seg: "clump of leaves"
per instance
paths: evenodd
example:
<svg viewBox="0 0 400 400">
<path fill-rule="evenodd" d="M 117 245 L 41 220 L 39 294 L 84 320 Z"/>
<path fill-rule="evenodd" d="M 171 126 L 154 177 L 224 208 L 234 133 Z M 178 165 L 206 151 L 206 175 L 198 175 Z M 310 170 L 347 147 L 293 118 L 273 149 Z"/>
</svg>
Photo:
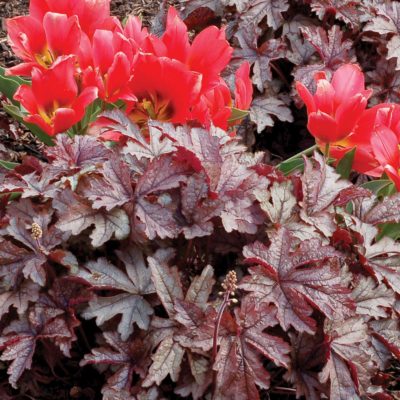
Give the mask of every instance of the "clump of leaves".
<svg viewBox="0 0 400 400">
<path fill-rule="evenodd" d="M 244 146 L 218 129 L 206 130 L 153 122 L 149 126 L 149 141 L 144 140 L 137 127 L 118 112 L 108 112 L 109 127 L 127 137 L 127 143 L 111 147 L 91 137 L 59 135 L 56 146 L 47 149 L 48 164 L 27 158 L 23 164 L 10 171 L 2 170 L 0 227 L 1 325 L 1 360 L 6 363 L 11 388 L 5 389 L 8 396 L 23 388 L 31 397 L 50 398 L 43 375 L 57 381 L 57 368 L 68 361 L 85 371 L 95 368 L 104 399 L 148 399 L 171 398 L 258 399 L 266 392 L 272 399 L 284 395 L 312 399 L 390 399 L 392 377 L 385 371 L 399 351 L 400 244 L 387 236 L 378 240 L 383 223 L 400 222 L 400 194 L 378 199 L 374 194 L 341 178 L 318 153 L 305 162 L 305 172 L 288 177 L 263 163 L 264 155 L 247 153 Z"/>
</svg>

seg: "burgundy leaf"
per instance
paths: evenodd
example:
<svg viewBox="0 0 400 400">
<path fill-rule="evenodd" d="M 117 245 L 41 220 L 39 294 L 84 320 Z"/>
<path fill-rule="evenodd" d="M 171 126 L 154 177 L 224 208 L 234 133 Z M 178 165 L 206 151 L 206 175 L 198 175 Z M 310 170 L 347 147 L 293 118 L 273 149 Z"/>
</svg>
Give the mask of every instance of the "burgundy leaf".
<svg viewBox="0 0 400 400">
<path fill-rule="evenodd" d="M 325 330 L 330 349 L 330 353 L 326 364 L 320 375 L 321 382 L 326 382 L 330 379 L 330 398 L 336 400 L 340 400 L 344 398 L 358 398 L 357 381 L 363 378 L 361 374 L 371 361 L 371 356 L 366 351 L 363 346 L 368 340 L 368 335 L 367 326 L 363 319 L 355 317 L 345 320 L 326 321 Z"/>
<path fill-rule="evenodd" d="M 158 347 L 156 353 L 152 356 L 153 362 L 150 368 L 149 373 L 142 385 L 148 387 L 155 383 L 158 385 L 163 381 L 165 377 L 169 374 L 171 378 L 175 383 L 178 380 L 181 368 L 180 368 L 184 354 L 184 350 L 178 343 L 174 341 L 172 337 L 168 337 L 161 342 L 161 343 Z"/>
<path fill-rule="evenodd" d="M 102 210 L 93 209 L 91 203 L 87 200 L 79 196 L 72 192 L 66 190 L 52 203 L 58 212 L 59 219 L 56 225 L 59 229 L 65 232 L 70 232 L 74 235 L 78 235 L 85 229 L 94 225 L 94 229 L 90 235 L 94 247 L 99 247 L 107 241 L 114 235 L 116 239 L 121 240 L 125 238 L 129 235 L 130 229 L 129 219 L 125 211 L 117 208 L 109 212 Z"/>
<path fill-rule="evenodd" d="M 351 182 L 341 179 L 339 175 L 334 171 L 332 167 L 326 165 L 322 155 L 315 153 L 314 157 L 315 163 L 305 157 L 305 169 L 302 177 L 303 197 L 301 217 L 305 222 L 315 226 L 318 229 L 326 236 L 330 237 L 335 230 L 334 214 L 332 212 L 334 200 L 339 196 L 341 191 L 351 186 Z"/>
<path fill-rule="evenodd" d="M 133 331 L 133 323 L 135 323 L 142 329 L 148 329 L 149 323 L 149 316 L 153 313 L 153 309 L 150 305 L 142 296 L 154 292 L 154 288 L 150 280 L 150 272 L 146 267 L 142 256 L 138 249 L 133 248 L 128 251 L 123 253 L 119 253 L 120 258 L 123 260 L 126 266 L 126 274 L 111 264 L 106 259 L 101 258 L 94 262 L 90 262 L 86 265 L 87 271 L 83 269 L 79 269 L 74 275 L 84 280 L 88 283 L 95 289 L 110 289 L 124 292 L 111 296 L 103 297 L 97 296 L 89 302 L 89 306 L 82 314 L 84 318 L 88 319 L 96 317 L 96 322 L 99 326 L 120 313 L 122 317 L 118 327 L 118 331 L 121 335 L 122 340 L 126 340 Z"/>
<path fill-rule="evenodd" d="M 247 398 L 260 399 L 256 385 L 266 390 L 269 386 L 269 375 L 264 368 L 259 356 L 260 353 L 279 365 L 286 366 L 289 359 L 287 354 L 290 350 L 288 344 L 278 337 L 263 332 L 266 328 L 277 324 L 275 308 L 264 303 L 257 304 L 255 300 L 248 297 L 242 302 L 241 310 L 236 310 L 236 325 L 231 333 L 221 338 L 220 346 L 213 369 L 217 371 L 217 387 L 219 399 L 240 399 Z"/>
<path fill-rule="evenodd" d="M 353 44 L 351 40 L 343 40 L 343 34 L 339 26 L 335 25 L 327 32 L 322 27 L 305 27 L 301 28 L 303 35 L 314 47 L 321 59 L 321 63 L 313 64 L 296 68 L 294 75 L 296 81 L 300 81 L 310 89 L 315 89 L 314 76 L 315 72 L 323 70 L 327 73 L 328 78 L 332 73 L 344 63 L 348 63 L 354 61 L 354 57 L 351 52 L 352 46 Z"/>
<path fill-rule="evenodd" d="M 316 322 L 311 316 L 314 307 L 324 313 L 328 318 L 333 318 L 337 314 L 345 316 L 349 314 L 353 306 L 347 289 L 341 285 L 339 262 L 335 258 L 341 255 L 329 246 L 321 246 L 320 240 L 314 239 L 302 242 L 297 250 L 293 252 L 291 248 L 294 239 L 285 228 L 281 228 L 275 235 L 271 237 L 272 242 L 269 248 L 259 242 L 246 246 L 243 251 L 247 263 L 260 264 L 249 269 L 251 275 L 244 278 L 239 287 L 266 301 L 275 303 L 278 308 L 277 317 L 282 327 L 287 331 L 291 325 L 300 332 L 314 333 L 316 328 Z"/>
<path fill-rule="evenodd" d="M 283 20 L 282 13 L 286 11 L 289 7 L 288 0 L 249 0 L 246 6 L 246 10 L 241 14 L 241 18 L 245 24 L 252 24 L 256 26 L 261 22 L 264 17 L 266 17 L 268 26 L 275 30 L 277 30 L 282 24 Z"/>
<path fill-rule="evenodd" d="M 94 348 L 90 354 L 86 354 L 80 364 L 81 366 L 93 364 L 105 364 L 113 367 L 114 374 L 108 379 L 107 390 L 113 389 L 118 392 L 125 391 L 129 394 L 134 372 L 142 377 L 147 366 L 145 361 L 149 354 L 150 350 L 148 341 L 144 341 L 140 336 L 130 341 L 122 341 L 117 332 L 105 332 L 103 334 L 108 346 L 104 347 Z"/>
<path fill-rule="evenodd" d="M 326 394 L 326 387 L 320 383 L 316 370 L 323 364 L 325 357 L 322 344 L 323 338 L 320 334 L 314 335 L 309 335 L 305 333 L 294 334 L 292 331 L 289 335 L 292 343 L 291 361 L 288 370 L 284 376 L 287 380 L 296 386 L 296 397 L 304 396 L 308 399 L 313 400 L 319 400 L 322 393 Z"/>
<path fill-rule="evenodd" d="M 283 101 L 278 98 L 274 97 L 259 96 L 254 99 L 251 106 L 250 111 L 250 117 L 253 122 L 257 125 L 257 132 L 260 133 L 267 127 L 273 127 L 275 122 L 272 116 L 282 121 L 293 122 L 293 118 L 292 113 L 289 107 Z"/>
<path fill-rule="evenodd" d="M 182 289 L 178 271 L 175 267 L 169 267 L 168 263 L 174 255 L 174 251 L 171 249 L 159 249 L 154 255 L 148 257 L 148 262 L 151 270 L 152 278 L 156 291 L 165 309 L 170 317 L 175 316 L 174 304 L 177 299 L 183 300 L 183 291 Z"/>
<path fill-rule="evenodd" d="M 359 28 L 360 23 L 360 19 L 364 14 L 365 10 L 366 11 L 364 6 L 358 2 L 353 0 L 311 0 L 311 8 L 317 15 L 322 21 L 328 13 L 335 15 L 336 18 L 344 22 L 349 25 L 354 29 Z"/>
<path fill-rule="evenodd" d="M 385 308 L 389 308 L 393 307 L 395 299 L 394 292 L 383 284 L 377 284 L 372 278 L 360 276 L 361 277 L 357 285 L 352 291 L 352 295 L 357 307 L 357 314 L 364 315 L 376 318 L 383 317 L 384 319 L 387 315 Z"/>
<path fill-rule="evenodd" d="M 272 39 L 265 41 L 260 47 L 257 42 L 258 36 L 258 29 L 256 25 L 249 24 L 244 28 L 238 31 L 236 35 L 238 42 L 239 40 L 240 49 L 236 50 L 232 59 L 241 61 L 245 60 L 254 65 L 253 68 L 254 74 L 252 79 L 260 92 L 263 92 L 267 82 L 272 80 L 272 74 L 270 64 L 273 61 L 285 57 L 286 50 L 286 46 L 282 40 Z"/>
<path fill-rule="evenodd" d="M 133 191 L 131 177 L 131 173 L 127 165 L 117 157 L 113 157 L 103 165 L 102 172 L 104 178 L 94 179 L 91 177 L 87 180 L 89 187 L 85 187 L 83 192 L 87 198 L 93 201 L 93 208 L 97 209 L 103 207 L 109 211 L 115 207 L 119 207 L 128 202 L 132 201 L 134 192 Z"/>
<path fill-rule="evenodd" d="M 400 69 L 400 63 L 399 59 L 400 55 L 400 5 L 396 2 L 385 2 L 387 3 L 382 3 L 377 6 L 378 15 L 374 18 L 365 26 L 364 31 L 370 31 L 375 32 L 381 35 L 389 35 L 392 37 L 387 42 L 387 59 L 395 58 L 397 62 L 396 69 Z"/>
<path fill-rule="evenodd" d="M 171 140 L 167 137 L 163 137 L 163 133 L 158 127 L 154 127 L 150 122 L 149 124 L 149 133 L 150 143 L 145 142 L 143 143 L 132 141 L 128 142 L 124 151 L 127 154 L 133 155 L 140 160 L 142 158 L 150 159 L 151 160 L 164 154 L 168 154 L 173 153 L 176 149 L 174 145 Z"/>
<path fill-rule="evenodd" d="M 393 318 L 389 319 L 371 321 L 370 324 L 373 330 L 373 334 L 398 358 L 400 358 L 400 322 L 398 318 Z"/>
<path fill-rule="evenodd" d="M 187 292 L 185 297 L 185 301 L 193 303 L 204 311 L 207 305 L 208 299 L 211 293 L 213 286 L 215 282 L 214 275 L 214 270 L 211 265 L 207 265 L 203 270 L 200 276 L 194 277 Z"/>
<path fill-rule="evenodd" d="M 94 137 L 77 135 L 72 139 L 63 133 L 62 135 L 57 135 L 55 139 L 56 145 L 46 148 L 46 154 L 51 164 L 51 171 L 55 174 L 71 171 L 75 172 L 81 170 L 88 168 L 92 168 L 106 161 L 110 156 L 110 151 L 104 144 L 100 142 Z"/>
</svg>

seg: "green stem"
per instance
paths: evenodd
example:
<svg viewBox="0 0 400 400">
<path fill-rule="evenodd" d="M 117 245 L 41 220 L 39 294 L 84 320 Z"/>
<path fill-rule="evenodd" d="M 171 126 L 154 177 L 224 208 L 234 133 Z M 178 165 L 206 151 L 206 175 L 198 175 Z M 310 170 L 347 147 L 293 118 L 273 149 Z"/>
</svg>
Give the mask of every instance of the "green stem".
<svg viewBox="0 0 400 400">
<path fill-rule="evenodd" d="M 330 142 L 326 143 L 324 153 L 326 160 L 327 162 L 329 159 L 330 143 L 328 143 Z"/>
<path fill-rule="evenodd" d="M 310 156 L 308 155 L 312 155 L 315 150 L 319 148 L 318 147 L 317 145 L 314 145 L 304 150 L 285 160 L 277 166 L 279 168 L 280 165 L 285 162 L 285 163 L 299 158 L 303 155 Z"/>
</svg>

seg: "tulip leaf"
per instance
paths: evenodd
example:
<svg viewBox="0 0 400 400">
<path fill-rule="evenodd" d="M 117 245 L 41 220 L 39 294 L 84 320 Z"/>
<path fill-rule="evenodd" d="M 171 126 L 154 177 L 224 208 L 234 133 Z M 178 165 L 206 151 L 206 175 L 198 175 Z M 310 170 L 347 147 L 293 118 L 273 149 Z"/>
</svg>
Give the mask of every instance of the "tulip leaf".
<svg viewBox="0 0 400 400">
<path fill-rule="evenodd" d="M 385 223 L 379 225 L 380 231 L 376 239 L 378 242 L 382 237 L 386 236 L 396 240 L 400 239 L 400 223 Z"/>
<path fill-rule="evenodd" d="M 12 170 L 17 166 L 20 164 L 18 163 L 2 160 L 0 160 L 0 166 L 8 170 Z"/>
<path fill-rule="evenodd" d="M 352 150 L 348 151 L 345 155 L 339 162 L 336 168 L 336 172 L 344 179 L 348 179 L 352 170 L 352 167 L 354 159 L 356 149 L 355 146 Z"/>
<path fill-rule="evenodd" d="M 361 185 L 361 187 L 365 188 L 369 190 L 370 190 L 377 195 L 383 190 L 393 185 L 392 181 L 388 179 L 377 179 L 379 180 L 375 180 L 367 182 Z"/>
<path fill-rule="evenodd" d="M 18 105 L 18 102 L 13 99 L 13 97 L 19 86 L 23 84 L 29 84 L 30 82 L 23 79 L 19 77 L 9 76 L 5 77 L 5 69 L 2 67 L 0 67 L 0 92 L 4 94 L 13 104 Z"/>
<path fill-rule="evenodd" d="M 279 164 L 278 168 L 281 171 L 286 175 L 288 175 L 293 172 L 296 171 L 303 171 L 304 169 L 304 162 L 303 158 L 299 157 L 300 158 L 290 159 Z"/>
<path fill-rule="evenodd" d="M 28 123 L 23 120 L 24 116 L 19 107 L 15 105 L 7 104 L 3 104 L 3 109 L 10 115 L 20 122 L 25 126 L 41 141 L 45 144 L 49 146 L 54 145 L 53 139 L 44 132 L 37 126 L 33 124 Z"/>
<path fill-rule="evenodd" d="M 231 110 L 231 114 L 228 120 L 228 123 L 231 123 L 242 119 L 248 115 L 249 113 L 248 111 L 239 109 L 234 107 L 232 107 Z"/>
</svg>

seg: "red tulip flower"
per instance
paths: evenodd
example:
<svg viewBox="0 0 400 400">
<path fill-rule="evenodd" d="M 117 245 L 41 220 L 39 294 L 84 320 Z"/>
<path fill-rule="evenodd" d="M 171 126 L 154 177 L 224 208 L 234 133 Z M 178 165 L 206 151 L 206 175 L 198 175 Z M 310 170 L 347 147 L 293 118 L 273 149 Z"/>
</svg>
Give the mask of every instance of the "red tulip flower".
<svg viewBox="0 0 400 400">
<path fill-rule="evenodd" d="M 399 141 L 397 135 L 387 126 L 379 125 L 376 126 L 371 138 L 371 143 L 374 155 L 377 161 L 383 170 L 394 183 L 398 191 L 400 191 L 400 156 Z"/>
<path fill-rule="evenodd" d="M 359 67 L 354 64 L 346 64 L 339 68 L 334 74 L 331 82 L 328 81 L 324 72 L 318 72 L 315 77 L 317 88 L 314 95 L 300 82 L 296 83 L 297 91 L 307 107 L 308 117 L 308 128 L 310 132 L 317 140 L 320 144 L 333 143 L 341 140 L 345 138 L 352 132 L 360 118 L 367 105 L 367 102 L 372 93 L 372 90 L 365 90 L 364 76 Z"/>
<path fill-rule="evenodd" d="M 44 70 L 33 68 L 32 73 L 32 86 L 26 85 L 21 85 L 13 97 L 21 103 L 30 114 L 25 119 L 26 122 L 32 123 L 37 125 L 50 136 L 63 132 L 81 120 L 84 116 L 86 107 L 97 98 L 97 88 L 93 87 L 87 87 L 80 94 L 78 91 L 78 86 L 75 80 L 74 56 L 58 58 L 51 68 Z"/>
<path fill-rule="evenodd" d="M 377 158 L 375 153 L 376 147 L 373 143 L 373 139 L 378 133 L 381 137 L 383 129 L 390 137 L 396 136 L 399 143 L 400 141 L 400 106 L 396 104 L 392 104 L 382 103 L 364 111 L 353 132 L 343 140 L 335 143 L 330 148 L 330 155 L 338 161 L 351 149 L 356 148 L 354 159 L 352 167 L 355 171 L 374 177 L 381 177 L 384 168 L 381 161 L 382 157 Z"/>
<path fill-rule="evenodd" d="M 200 122 L 208 128 L 213 125 L 222 129 L 228 129 L 228 120 L 231 115 L 233 106 L 241 110 L 247 110 L 250 106 L 252 99 L 253 89 L 251 80 L 249 76 L 250 68 L 250 64 L 246 62 L 240 66 L 235 75 L 235 97 L 233 101 L 228 87 L 224 80 L 220 78 L 219 84 L 202 95 L 199 101 L 193 109 L 192 118 Z"/>
<path fill-rule="evenodd" d="M 23 16 L 10 19 L 6 21 L 10 45 L 17 56 L 21 58 L 24 62 L 14 67 L 8 69 L 7 73 L 11 75 L 17 75 L 30 76 L 33 67 L 46 68 L 50 67 L 59 56 L 74 54 L 78 54 L 81 40 L 81 31 L 77 16 L 68 17 L 63 14 L 50 12 L 46 14 L 41 22 L 30 16 Z"/>
<path fill-rule="evenodd" d="M 134 54 L 131 43 L 121 33 L 104 30 L 97 30 L 93 37 L 92 51 L 93 57 L 92 66 L 87 68 L 83 74 L 83 82 L 84 86 L 97 86 L 99 90 L 99 97 L 108 102 L 114 102 L 120 99 L 130 102 L 135 101 L 136 97 L 132 94 L 129 85 L 132 73 L 132 66 L 134 62 Z"/>
<path fill-rule="evenodd" d="M 157 57 L 153 55 L 140 54 L 134 67 L 133 76 L 130 86 L 131 91 L 138 99 L 136 104 L 129 114 L 129 117 L 138 124 L 144 124 L 149 119 L 179 123 L 185 123 L 189 118 L 191 108 L 198 99 L 201 86 L 201 75 L 188 69 L 187 66 L 176 60 L 172 60 L 166 57 Z"/>
<path fill-rule="evenodd" d="M 30 5 L 29 10 L 31 16 L 41 22 L 48 12 L 53 12 L 67 15 L 69 17 L 74 16 L 78 17 L 81 28 L 91 39 L 97 29 L 102 29 L 113 30 L 118 24 L 118 20 L 114 17 L 110 17 L 110 0 L 30 0 Z"/>
<path fill-rule="evenodd" d="M 231 58 L 233 50 L 225 36 L 225 30 L 212 26 L 205 29 L 196 36 L 191 44 L 188 37 L 187 27 L 178 15 L 177 11 L 172 7 L 169 8 L 165 33 L 162 35 L 161 40 L 165 47 L 165 56 L 178 60 L 187 65 L 190 70 L 198 72 L 202 74 L 202 93 L 206 92 L 213 87 L 219 85 L 219 75 L 223 69 L 227 66 Z"/>
</svg>

